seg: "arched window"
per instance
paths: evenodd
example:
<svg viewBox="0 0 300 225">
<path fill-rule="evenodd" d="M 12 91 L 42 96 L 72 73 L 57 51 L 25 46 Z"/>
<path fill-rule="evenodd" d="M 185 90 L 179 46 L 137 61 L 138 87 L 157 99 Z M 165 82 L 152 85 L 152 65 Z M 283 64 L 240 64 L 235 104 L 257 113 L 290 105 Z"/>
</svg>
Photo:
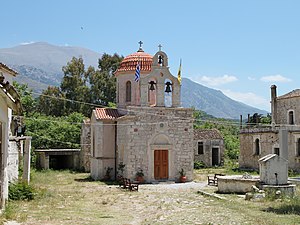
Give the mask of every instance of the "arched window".
<svg viewBox="0 0 300 225">
<path fill-rule="evenodd" d="M 288 124 L 293 125 L 294 123 L 294 112 L 293 111 L 289 111 L 288 116 Z"/>
<path fill-rule="evenodd" d="M 126 102 L 131 102 L 131 83 L 132 82 L 128 81 L 126 83 Z"/>
<path fill-rule="evenodd" d="M 151 79 L 150 81 L 149 79 L 148 85 L 149 83 L 148 88 L 148 102 L 150 106 L 154 106 L 156 105 L 157 91 L 157 81 L 153 79 Z"/>
<path fill-rule="evenodd" d="M 172 107 L 173 104 L 172 100 L 173 102 L 172 98 L 173 94 L 173 89 L 172 85 L 173 85 L 172 81 L 169 79 L 165 79 L 165 86 L 164 93 L 165 91 L 164 95 L 165 94 L 164 98 L 165 102 L 165 107 Z"/>
<path fill-rule="evenodd" d="M 260 153 L 260 145 L 258 137 L 255 141 L 255 155 L 259 155 Z"/>
</svg>

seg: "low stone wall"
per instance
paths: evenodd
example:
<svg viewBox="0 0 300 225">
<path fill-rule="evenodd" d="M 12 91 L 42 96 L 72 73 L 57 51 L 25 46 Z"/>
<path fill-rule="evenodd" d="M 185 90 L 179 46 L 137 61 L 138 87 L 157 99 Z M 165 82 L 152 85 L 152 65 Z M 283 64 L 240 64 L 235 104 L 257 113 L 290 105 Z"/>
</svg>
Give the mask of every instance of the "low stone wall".
<svg viewBox="0 0 300 225">
<path fill-rule="evenodd" d="M 256 176 L 250 179 L 245 179 L 240 176 L 234 175 L 236 176 L 224 176 L 218 177 L 218 192 L 221 193 L 244 193 L 251 192 L 252 190 L 252 186 L 255 185 L 255 186 L 258 185 L 259 181 L 259 177 L 257 176 L 256 178 Z"/>
</svg>

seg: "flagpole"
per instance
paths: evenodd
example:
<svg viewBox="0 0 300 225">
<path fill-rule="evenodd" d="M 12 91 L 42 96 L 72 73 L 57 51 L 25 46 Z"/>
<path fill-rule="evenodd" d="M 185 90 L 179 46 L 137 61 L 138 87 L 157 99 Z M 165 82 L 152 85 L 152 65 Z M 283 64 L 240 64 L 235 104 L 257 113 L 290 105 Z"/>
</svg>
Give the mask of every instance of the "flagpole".
<svg viewBox="0 0 300 225">
<path fill-rule="evenodd" d="M 178 79 L 180 86 L 181 84 L 181 70 L 182 64 L 182 60 L 180 57 L 180 64 L 178 72 L 178 76 L 177 79 Z"/>
</svg>

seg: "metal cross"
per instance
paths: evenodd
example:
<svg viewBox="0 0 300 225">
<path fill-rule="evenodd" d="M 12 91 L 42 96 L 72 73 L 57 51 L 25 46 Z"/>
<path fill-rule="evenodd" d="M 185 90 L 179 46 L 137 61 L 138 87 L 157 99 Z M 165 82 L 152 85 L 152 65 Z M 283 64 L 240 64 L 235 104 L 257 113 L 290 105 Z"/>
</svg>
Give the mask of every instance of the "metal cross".
<svg viewBox="0 0 300 225">
<path fill-rule="evenodd" d="M 138 42 L 140 46 L 141 49 L 142 47 L 143 42 L 141 41 Z"/>
<path fill-rule="evenodd" d="M 159 51 L 161 51 L 162 45 L 160 44 L 157 46 L 159 47 Z"/>
</svg>

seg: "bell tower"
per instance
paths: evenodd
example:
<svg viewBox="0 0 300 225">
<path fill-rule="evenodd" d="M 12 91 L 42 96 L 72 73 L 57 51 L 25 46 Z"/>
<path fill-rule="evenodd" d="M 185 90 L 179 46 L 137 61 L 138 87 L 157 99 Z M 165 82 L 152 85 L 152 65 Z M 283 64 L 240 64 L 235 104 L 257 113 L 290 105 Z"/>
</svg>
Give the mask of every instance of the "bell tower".
<svg viewBox="0 0 300 225">
<path fill-rule="evenodd" d="M 171 107 L 180 107 L 180 92 L 181 87 L 179 82 L 177 78 L 172 75 L 169 70 L 168 63 L 168 58 L 166 53 L 161 50 L 162 45 L 159 45 L 159 51 L 153 56 L 152 63 L 152 67 L 151 72 L 147 75 L 141 78 L 141 83 L 140 87 L 141 97 L 140 101 L 142 106 Z"/>
</svg>

